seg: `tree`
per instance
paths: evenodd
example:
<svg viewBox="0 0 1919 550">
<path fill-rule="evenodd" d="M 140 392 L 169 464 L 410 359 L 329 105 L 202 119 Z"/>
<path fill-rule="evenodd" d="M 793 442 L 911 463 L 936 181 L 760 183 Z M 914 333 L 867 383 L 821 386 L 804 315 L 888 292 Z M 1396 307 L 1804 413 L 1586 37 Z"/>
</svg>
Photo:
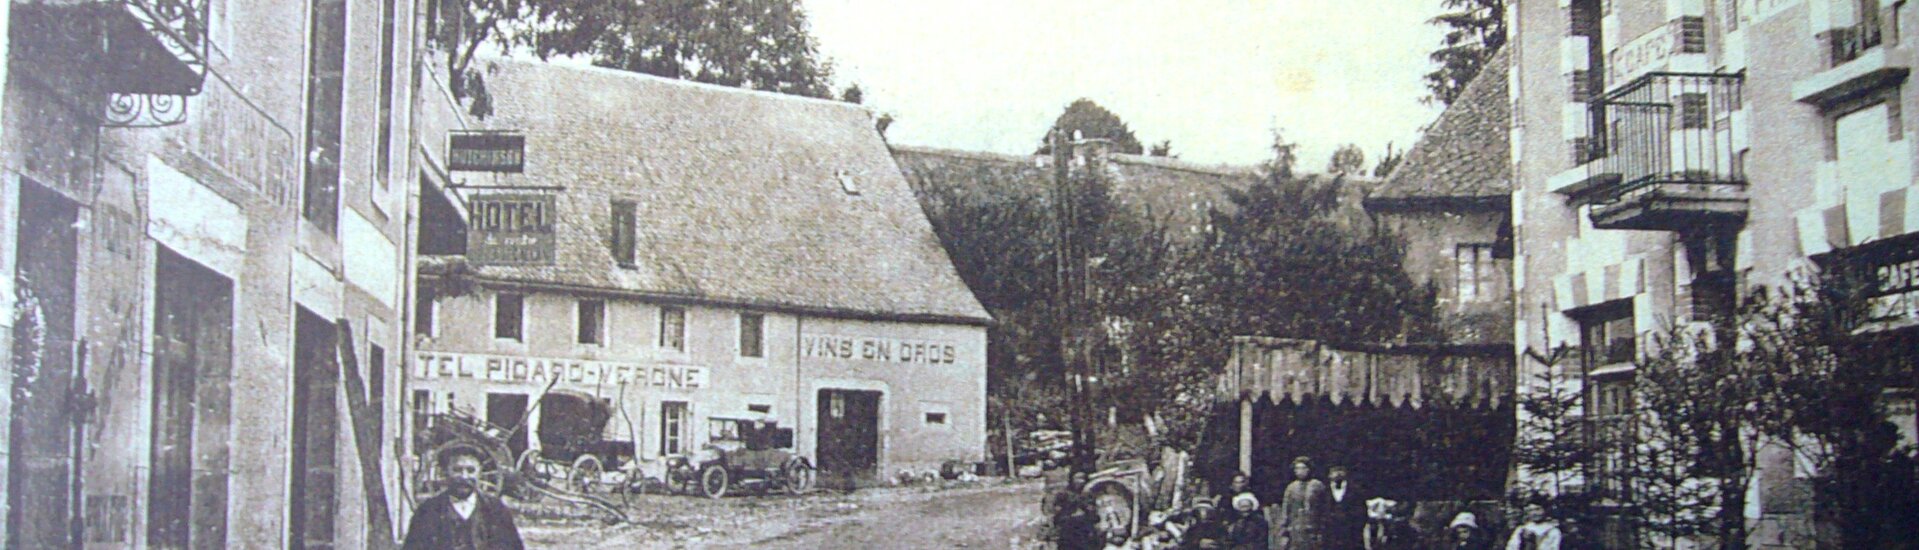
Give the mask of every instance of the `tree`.
<svg viewBox="0 0 1919 550">
<path fill-rule="evenodd" d="M 1641 361 L 1630 389 L 1636 409 L 1631 425 L 1637 438 L 1628 474 L 1639 528 L 1660 536 L 1641 538 L 1642 546 L 1654 546 L 1680 539 L 1711 535 L 1726 549 L 1746 548 L 1747 527 L 1744 515 L 1746 488 L 1751 481 L 1761 445 L 1756 427 L 1763 399 L 1762 372 L 1753 371 L 1751 363 L 1741 361 L 1717 343 L 1732 330 L 1715 319 L 1705 322 L 1706 330 L 1675 325 L 1657 336 Z"/>
<path fill-rule="evenodd" d="M 1106 139 L 1114 142 L 1116 152 L 1138 155 L 1144 150 L 1141 143 L 1126 123 L 1115 114 L 1087 98 L 1082 98 L 1069 103 L 1046 135 L 1050 136 L 1052 131 L 1063 131 L 1068 138 L 1087 139 Z M 1051 143 L 1044 136 L 1036 154 L 1044 155 L 1051 154 Z"/>
<path fill-rule="evenodd" d="M 443 0 L 433 40 L 446 49 L 455 93 L 468 98 L 464 89 L 479 78 L 468 66 L 478 47 L 491 42 L 503 51 L 525 46 L 541 57 L 585 55 L 596 65 L 686 80 L 820 98 L 832 98 L 830 63 L 819 57 L 817 42 L 808 30 L 806 17 L 796 0 L 731 0 L 723 2 L 690 0 Z"/>
<path fill-rule="evenodd" d="M 1269 163 L 1265 177 L 1247 189 L 1227 191 L 1230 209 L 1214 209 L 1203 257 L 1207 259 L 1203 284 L 1208 309 L 1202 316 L 1214 325 L 1206 328 L 1222 334 L 1272 336 L 1342 342 L 1388 342 L 1430 339 L 1437 334 L 1433 290 L 1414 283 L 1401 268 L 1405 245 L 1389 233 L 1352 220 L 1364 215 L 1342 209 L 1343 178 L 1290 177 L 1291 145 L 1277 137 L 1274 162 Z"/>
<path fill-rule="evenodd" d="M 1840 548 L 1893 548 L 1919 541 L 1919 525 L 1909 520 L 1910 510 L 1919 509 L 1919 480 L 1915 480 L 1914 448 L 1900 445 L 1896 428 L 1888 421 L 1888 391 L 1913 386 L 1910 353 L 1897 339 L 1876 338 L 1854 332 L 1873 316 L 1866 293 L 1877 285 L 1873 274 L 1846 269 L 1834 269 L 1798 275 L 1781 288 L 1755 288 L 1740 309 L 1740 343 L 1734 357 L 1755 375 L 1759 398 L 1753 401 L 1756 428 L 1772 441 L 1786 446 L 1813 469 L 1816 517 L 1833 528 Z"/>
<path fill-rule="evenodd" d="M 1491 55 L 1503 45 L 1506 35 L 1505 0 L 1442 0 L 1443 6 L 1450 11 L 1433 18 L 1428 22 L 1445 28 L 1446 32 L 1438 49 L 1429 54 L 1430 60 L 1439 66 L 1424 76 L 1430 95 L 1424 100 L 1449 106 L 1479 72 Z"/>
<path fill-rule="evenodd" d="M 1359 147 L 1353 144 L 1347 144 L 1339 147 L 1332 154 L 1327 167 L 1327 173 L 1347 176 L 1364 174 L 1365 154 Z"/>
<path fill-rule="evenodd" d="M 1177 157 L 1172 152 L 1172 147 L 1169 140 L 1163 140 L 1153 145 L 1152 145 L 1148 152 L 1148 156 L 1159 157 Z"/>
<path fill-rule="evenodd" d="M 840 100 L 847 103 L 858 104 L 863 104 L 864 97 L 864 93 L 861 87 L 857 84 L 852 84 L 845 88 L 840 95 Z"/>
<path fill-rule="evenodd" d="M 1377 178 L 1384 178 L 1390 175 L 1393 170 L 1398 166 L 1403 159 L 1404 155 L 1403 151 L 1395 152 L 1393 144 L 1389 142 L 1387 146 L 1384 154 L 1377 162 L 1372 171 L 1372 175 Z"/>
</svg>

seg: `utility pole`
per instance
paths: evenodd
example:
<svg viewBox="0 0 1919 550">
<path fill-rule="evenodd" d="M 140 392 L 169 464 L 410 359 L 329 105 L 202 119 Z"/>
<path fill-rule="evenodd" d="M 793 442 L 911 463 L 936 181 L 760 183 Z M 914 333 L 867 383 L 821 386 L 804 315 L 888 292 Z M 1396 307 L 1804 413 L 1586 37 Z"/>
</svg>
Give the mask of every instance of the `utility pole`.
<svg viewBox="0 0 1919 550">
<path fill-rule="evenodd" d="M 1072 172 L 1076 143 L 1062 130 L 1055 129 L 1049 136 L 1054 165 L 1053 207 L 1055 224 L 1054 253 L 1056 258 L 1054 320 L 1060 331 L 1060 355 L 1070 383 L 1069 419 L 1074 443 L 1074 470 L 1089 472 L 1096 467 L 1095 456 L 1097 411 L 1092 410 L 1095 396 L 1093 354 L 1090 337 L 1093 333 L 1088 263 L 1096 237 L 1088 226 L 1087 205 L 1088 190 L 1082 188 L 1089 178 L 1075 178 Z M 1086 171 L 1090 175 L 1096 168 L 1089 165 Z"/>
</svg>

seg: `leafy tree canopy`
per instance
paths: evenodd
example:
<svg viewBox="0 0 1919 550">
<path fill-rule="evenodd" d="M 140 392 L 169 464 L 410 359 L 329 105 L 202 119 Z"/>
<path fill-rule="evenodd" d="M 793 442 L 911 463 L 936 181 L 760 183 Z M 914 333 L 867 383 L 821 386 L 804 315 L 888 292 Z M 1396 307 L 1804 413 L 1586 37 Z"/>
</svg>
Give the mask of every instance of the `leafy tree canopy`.
<svg viewBox="0 0 1919 550">
<path fill-rule="evenodd" d="M 1348 143 L 1337 148 L 1330 158 L 1327 170 L 1328 174 L 1345 175 L 1363 175 L 1365 171 L 1365 154 L 1357 145 Z"/>
<path fill-rule="evenodd" d="M 447 48 L 457 93 L 465 92 L 464 81 L 473 79 L 465 69 L 478 46 L 490 42 L 504 49 L 527 48 L 543 59 L 555 56 L 587 56 L 595 65 L 706 83 L 822 98 L 833 98 L 830 63 L 822 59 L 798 0 L 443 0 L 434 39 Z"/>
<path fill-rule="evenodd" d="M 1503 45 L 1506 36 L 1505 7 L 1506 0 L 1443 0 L 1443 6 L 1449 11 L 1430 20 L 1431 24 L 1443 27 L 1446 31 L 1439 47 L 1428 56 L 1438 66 L 1424 77 L 1430 95 L 1424 100 L 1449 105 L 1458 98 L 1466 86 L 1479 72 L 1491 55 Z"/>
<path fill-rule="evenodd" d="M 1050 129 L 1063 131 L 1069 136 L 1076 136 L 1086 139 L 1107 139 L 1116 143 L 1115 152 L 1138 155 L 1144 151 L 1143 145 L 1126 123 L 1115 114 L 1087 98 L 1081 98 L 1069 104 Z M 1043 135 L 1036 154 L 1051 154 L 1050 143 Z"/>
</svg>

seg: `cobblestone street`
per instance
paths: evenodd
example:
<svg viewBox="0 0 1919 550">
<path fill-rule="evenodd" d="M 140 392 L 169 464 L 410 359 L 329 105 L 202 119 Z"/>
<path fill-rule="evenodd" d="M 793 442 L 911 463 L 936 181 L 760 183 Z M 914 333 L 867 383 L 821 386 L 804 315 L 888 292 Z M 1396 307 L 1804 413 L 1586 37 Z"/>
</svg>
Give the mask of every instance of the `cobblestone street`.
<svg viewBox="0 0 1919 550">
<path fill-rule="evenodd" d="M 1039 504 L 1043 485 L 1035 481 L 1012 484 L 986 482 L 975 485 L 867 489 L 848 494 L 822 491 L 802 497 L 771 496 L 717 499 L 652 494 L 635 499 L 628 507 L 633 522 L 609 526 L 594 521 L 546 521 L 521 525 L 530 548 L 1027 548 L 1041 523 Z"/>
</svg>

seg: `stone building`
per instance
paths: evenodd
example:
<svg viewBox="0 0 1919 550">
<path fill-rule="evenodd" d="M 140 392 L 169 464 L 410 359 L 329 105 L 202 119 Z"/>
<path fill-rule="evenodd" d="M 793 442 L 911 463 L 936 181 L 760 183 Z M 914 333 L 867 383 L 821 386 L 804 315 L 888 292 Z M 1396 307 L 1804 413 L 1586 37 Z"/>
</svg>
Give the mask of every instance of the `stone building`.
<svg viewBox="0 0 1919 550">
<path fill-rule="evenodd" d="M 685 82 L 612 70 L 499 59 L 481 67 L 498 109 L 484 127 L 525 136 L 525 172 L 476 179 L 455 173 L 448 186 L 459 198 L 429 205 L 423 221 L 420 273 L 419 347 L 411 356 L 409 404 L 417 414 L 461 412 L 509 428 L 527 420 L 508 445 L 540 450 L 544 424 L 576 420 L 530 411 L 548 388 L 601 399 L 615 411 L 602 436 L 630 446 L 644 465 L 730 435 L 731 421 L 769 415 L 796 431 L 794 444 L 829 478 L 864 478 L 937 468 L 944 460 L 980 461 L 985 447 L 986 326 L 991 320 L 955 271 L 874 127 L 872 114 L 856 105 Z M 530 230 L 544 242 L 498 240 L 503 211 L 525 221 L 523 205 L 537 205 L 546 228 Z"/>
<path fill-rule="evenodd" d="M 5 471 L 6 547 L 201 547 L 360 548 L 390 543 L 405 516 L 397 485 L 400 408 L 402 373 L 394 361 L 405 347 L 406 257 L 413 181 L 425 152 L 415 145 L 411 112 L 425 108 L 451 109 L 447 95 L 413 93 L 415 77 L 442 83 L 444 76 L 420 75 L 422 2 L 355 0 L 271 1 L 9 1 L 0 167 L 0 341 L 11 374 L 0 378 L 0 412 L 10 420 L 0 450 Z"/>
<path fill-rule="evenodd" d="M 1919 22 L 1903 2 L 1864 0 L 1529 1 L 1509 2 L 1513 173 L 1515 339 L 1519 353 L 1571 345 L 1581 352 L 1570 372 L 1586 396 L 1583 413 L 1605 451 L 1582 481 L 1630 514 L 1630 495 L 1619 480 L 1632 438 L 1621 422 L 1637 412 L 1627 390 L 1652 335 L 1676 326 L 1715 327 L 1752 288 L 1787 286 L 1792 275 L 1817 266 L 1896 272 L 1913 263 L 1919 206 L 1913 195 L 1913 127 L 1901 113 L 1913 110 L 1915 98 L 1905 87 L 1915 48 L 1899 31 Z M 1788 453 L 1774 449 L 1763 454 L 1745 511 L 1756 545 L 1806 547 L 1813 543 L 1809 471 L 1795 466 Z M 1912 285 L 1880 276 L 1874 289 L 1881 319 L 1863 330 L 1878 337 L 1911 341 Z M 1911 431 L 1911 407 L 1892 420 Z M 1615 528 L 1606 534 L 1618 543 L 1632 534 Z M 1542 367 L 1522 357 L 1527 373 Z"/>
<path fill-rule="evenodd" d="M 1507 133 L 1510 115 L 1506 86 L 1509 55 L 1498 53 L 1406 153 L 1402 162 L 1368 193 L 1363 202 L 1366 212 L 1385 229 L 1405 240 L 1405 270 L 1416 283 L 1429 285 L 1438 292 L 1439 324 L 1446 343 L 1511 346 L 1512 296 L 1510 285 L 1512 252 L 1510 203 L 1511 177 Z"/>
</svg>

